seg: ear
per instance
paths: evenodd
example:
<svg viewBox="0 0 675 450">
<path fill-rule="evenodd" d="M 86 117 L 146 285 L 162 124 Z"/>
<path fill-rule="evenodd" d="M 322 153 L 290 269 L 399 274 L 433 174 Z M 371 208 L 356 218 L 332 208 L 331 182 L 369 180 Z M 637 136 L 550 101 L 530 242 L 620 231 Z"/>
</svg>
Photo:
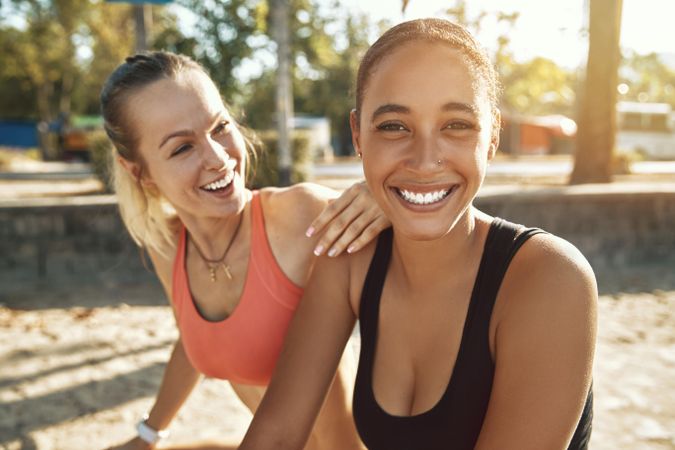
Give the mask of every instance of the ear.
<svg viewBox="0 0 675 450">
<path fill-rule="evenodd" d="M 142 169 L 139 163 L 133 162 L 126 159 L 121 156 L 117 156 L 117 162 L 135 179 L 140 182 L 143 186 L 148 187 L 155 186 L 154 182 L 150 179 L 148 175 L 143 173 Z"/>
<path fill-rule="evenodd" d="M 352 136 L 352 143 L 357 154 L 360 155 L 362 151 L 360 145 L 360 128 L 358 116 L 356 109 L 352 109 L 350 112 L 349 119 Z"/>
</svg>

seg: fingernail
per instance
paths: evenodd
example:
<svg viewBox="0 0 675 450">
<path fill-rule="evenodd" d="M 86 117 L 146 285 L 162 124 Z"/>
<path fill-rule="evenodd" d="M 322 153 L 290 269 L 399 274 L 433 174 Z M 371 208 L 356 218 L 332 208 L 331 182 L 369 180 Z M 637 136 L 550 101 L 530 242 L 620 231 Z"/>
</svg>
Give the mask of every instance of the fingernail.
<svg viewBox="0 0 675 450">
<path fill-rule="evenodd" d="M 337 254 L 337 250 L 333 248 L 330 251 L 329 249 L 328 255 L 329 257 L 333 257 Z"/>
<path fill-rule="evenodd" d="M 314 249 L 313 253 L 317 256 L 320 256 L 322 253 L 324 249 L 325 248 L 321 245 L 319 245 Z"/>
<path fill-rule="evenodd" d="M 315 230 L 314 228 L 310 226 L 306 231 L 306 233 L 305 233 L 307 237 L 311 237 L 314 234 Z"/>
<path fill-rule="evenodd" d="M 347 249 L 347 253 L 352 253 L 356 250 L 355 246 L 351 246 Z"/>
</svg>

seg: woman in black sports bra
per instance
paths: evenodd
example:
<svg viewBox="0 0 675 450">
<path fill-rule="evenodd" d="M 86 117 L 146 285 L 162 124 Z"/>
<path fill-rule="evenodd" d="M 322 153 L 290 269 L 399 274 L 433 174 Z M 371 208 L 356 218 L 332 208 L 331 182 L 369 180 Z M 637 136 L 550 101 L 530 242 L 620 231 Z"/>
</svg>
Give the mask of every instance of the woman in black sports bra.
<svg viewBox="0 0 675 450">
<path fill-rule="evenodd" d="M 355 254 L 319 260 L 295 317 L 271 383 L 242 444 L 241 449 L 302 449 L 356 320 L 359 319 L 362 343 L 352 411 L 360 435 L 367 448 L 379 450 L 474 449 L 586 449 L 590 435 L 592 414 L 591 372 L 595 344 L 597 288 L 591 268 L 576 248 L 558 237 L 487 216 L 472 205 L 498 143 L 500 117 L 497 105 L 498 81 L 487 56 L 465 29 L 442 19 L 424 19 L 399 24 L 385 33 L 367 52 L 358 71 L 355 108 L 350 117 L 354 146 L 362 157 L 368 188 L 393 225 L 381 234 L 377 243 Z"/>
</svg>

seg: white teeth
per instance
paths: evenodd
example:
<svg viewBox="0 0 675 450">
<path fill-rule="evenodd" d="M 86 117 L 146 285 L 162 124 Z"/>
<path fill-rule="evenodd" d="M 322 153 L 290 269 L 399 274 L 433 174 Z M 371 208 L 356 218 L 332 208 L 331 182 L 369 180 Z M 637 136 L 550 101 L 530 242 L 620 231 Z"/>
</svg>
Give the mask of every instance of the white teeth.
<svg viewBox="0 0 675 450">
<path fill-rule="evenodd" d="M 231 183 L 234 177 L 234 171 L 230 171 L 221 179 L 203 186 L 202 188 L 209 191 L 213 191 L 224 188 Z"/>
<path fill-rule="evenodd" d="M 421 205 L 425 205 L 438 202 L 447 196 L 450 190 L 442 190 L 430 192 L 424 194 L 420 193 L 415 193 L 402 189 L 398 189 L 398 192 L 403 199 L 408 202 L 415 204 Z"/>
</svg>

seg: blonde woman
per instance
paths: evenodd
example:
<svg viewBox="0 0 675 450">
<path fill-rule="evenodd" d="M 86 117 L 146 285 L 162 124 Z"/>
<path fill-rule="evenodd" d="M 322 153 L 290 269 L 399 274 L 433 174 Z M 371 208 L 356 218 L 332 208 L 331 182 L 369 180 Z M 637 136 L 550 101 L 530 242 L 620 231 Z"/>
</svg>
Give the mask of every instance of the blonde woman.
<svg viewBox="0 0 675 450">
<path fill-rule="evenodd" d="M 118 448 L 132 449 L 153 448 L 202 375 L 229 380 L 237 396 L 254 413 L 275 366 L 289 322 L 299 302 L 317 254 L 337 255 L 344 250 L 356 251 L 389 224 L 362 185 L 350 189 L 317 219 L 335 193 L 316 185 L 303 184 L 285 188 L 248 189 L 244 183 L 250 143 L 221 98 L 212 80 L 198 64 L 185 56 L 158 52 L 130 57 L 108 78 L 101 95 L 105 128 L 115 148 L 115 183 L 124 222 L 136 242 L 147 250 L 173 308 L 180 335 L 168 362 L 155 404 L 138 426 L 139 435 Z M 307 445 L 308 449 L 344 449 L 361 447 L 350 415 L 350 381 L 338 374 Z M 210 448 L 234 448 L 236 443 L 214 443 Z M 320 241 L 316 235 L 333 219 Z"/>
</svg>

